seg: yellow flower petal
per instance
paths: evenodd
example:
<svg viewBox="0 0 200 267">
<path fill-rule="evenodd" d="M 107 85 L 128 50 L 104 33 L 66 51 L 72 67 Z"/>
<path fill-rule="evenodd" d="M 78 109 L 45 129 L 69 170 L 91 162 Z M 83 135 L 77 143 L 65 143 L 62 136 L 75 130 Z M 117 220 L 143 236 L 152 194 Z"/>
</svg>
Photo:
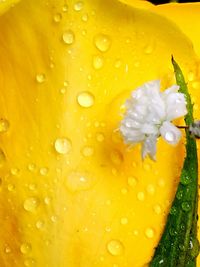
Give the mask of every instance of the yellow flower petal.
<svg viewBox="0 0 200 267">
<path fill-rule="evenodd" d="M 143 0 L 117 0 L 127 5 L 138 8 L 148 9 L 152 7 L 153 6 L 154 6 L 153 4 L 147 1 Z"/>
<path fill-rule="evenodd" d="M 7 11 L 11 8 L 14 7 L 15 4 L 21 1 L 19 0 L 4 0 L 0 2 L 0 15 L 1 15 Z"/>
<path fill-rule="evenodd" d="M 155 6 L 152 6 L 151 9 L 157 13 L 162 15 L 175 22 L 177 25 L 190 39 L 193 43 L 195 51 L 197 52 L 198 56 L 200 56 L 200 42 L 199 25 L 199 21 L 200 3 L 184 3 L 180 4 L 173 3 L 169 4 Z"/>
<path fill-rule="evenodd" d="M 1 188 L 0 199 L 1 248 L 0 265 L 20 267 L 25 266 L 72 267 L 105 266 L 142 266 L 148 262 L 159 239 L 171 201 L 174 194 L 184 156 L 184 148 L 182 144 L 174 148 L 160 140 L 158 146 L 157 163 L 147 160 L 141 162 L 139 146 L 129 149 L 124 145 L 117 130 L 123 111 L 123 103 L 135 87 L 152 79 L 162 79 L 162 87 L 171 85 L 174 81 L 170 59 L 172 53 L 186 73 L 196 73 L 196 59 L 190 41 L 172 24 L 166 19 L 148 12 L 129 7 L 117 1 L 98 0 L 78 1 L 68 1 L 68 6 L 61 1 L 28 0 L 23 1 L 0 18 L 1 37 L 0 48 L 1 61 L 0 70 L 1 80 L 0 112 L 2 120 L 0 122 L 0 141 Z M 190 87 L 192 95 L 194 90 Z"/>
</svg>

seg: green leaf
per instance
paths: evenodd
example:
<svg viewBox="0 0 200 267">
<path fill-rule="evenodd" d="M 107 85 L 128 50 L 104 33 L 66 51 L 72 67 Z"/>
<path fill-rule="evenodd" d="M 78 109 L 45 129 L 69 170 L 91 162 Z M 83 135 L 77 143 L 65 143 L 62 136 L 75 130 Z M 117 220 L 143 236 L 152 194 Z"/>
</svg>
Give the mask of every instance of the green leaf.
<svg viewBox="0 0 200 267">
<path fill-rule="evenodd" d="M 169 213 L 164 231 L 160 241 L 156 249 L 152 260 L 150 264 L 151 267 L 163 266 L 170 267 L 182 267 L 186 266 L 189 267 L 196 266 L 196 258 L 199 252 L 199 244 L 197 238 L 197 220 L 198 186 L 198 165 L 196 141 L 190 134 L 188 129 L 186 129 L 186 157 L 183 166 L 177 191 Z M 177 85 L 180 86 L 179 92 L 184 93 L 187 103 L 187 108 L 188 112 L 184 119 L 187 126 L 193 123 L 193 107 L 186 83 L 182 72 L 179 66 L 172 57 L 172 63 L 174 68 Z"/>
</svg>

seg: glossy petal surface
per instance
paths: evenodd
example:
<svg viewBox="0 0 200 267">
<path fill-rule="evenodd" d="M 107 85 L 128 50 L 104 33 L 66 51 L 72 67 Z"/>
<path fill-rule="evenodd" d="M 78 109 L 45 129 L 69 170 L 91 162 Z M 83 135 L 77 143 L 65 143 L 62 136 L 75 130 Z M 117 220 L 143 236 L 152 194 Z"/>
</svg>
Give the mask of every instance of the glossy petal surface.
<svg viewBox="0 0 200 267">
<path fill-rule="evenodd" d="M 1 90 L 0 99 L 1 128 L 0 139 L 1 186 L 0 201 L 0 237 L 0 265 L 5 266 L 72 267 L 109 266 L 138 267 L 148 263 L 160 236 L 170 204 L 174 194 L 184 156 L 183 140 L 177 147 L 171 147 L 161 140 L 158 144 L 157 162 L 146 160 L 142 163 L 139 146 L 131 150 L 124 145 L 117 130 L 124 111 L 123 103 L 133 89 L 147 81 L 161 78 L 163 88 L 174 84 L 173 74 L 170 61 L 172 53 L 187 75 L 195 72 L 198 65 L 190 41 L 172 24 L 166 19 L 148 12 L 132 8 L 116 1 L 108 0 L 68 1 L 24 0 L 0 18 L 0 86 Z M 196 96 L 196 90 L 190 82 L 190 88 L 192 95 Z M 194 98 L 197 106 L 199 100 Z"/>
</svg>

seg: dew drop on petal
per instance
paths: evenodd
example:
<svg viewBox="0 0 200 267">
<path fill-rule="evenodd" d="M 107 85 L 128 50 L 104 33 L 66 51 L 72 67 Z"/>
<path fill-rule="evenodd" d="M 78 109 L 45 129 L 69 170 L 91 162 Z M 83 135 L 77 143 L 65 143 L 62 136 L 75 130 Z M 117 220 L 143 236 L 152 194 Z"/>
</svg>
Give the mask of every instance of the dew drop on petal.
<svg viewBox="0 0 200 267">
<path fill-rule="evenodd" d="M 64 12 L 67 12 L 68 10 L 68 5 L 66 4 L 64 4 L 62 8 L 63 13 Z"/>
<path fill-rule="evenodd" d="M 102 133 L 97 133 L 96 136 L 96 140 L 99 142 L 103 142 L 105 138 L 104 134 Z"/>
<path fill-rule="evenodd" d="M 145 197 L 145 196 L 144 192 L 140 191 L 142 192 L 138 192 L 137 197 L 138 200 L 140 201 L 144 201 Z"/>
<path fill-rule="evenodd" d="M 128 218 L 124 217 L 122 217 L 120 221 L 122 225 L 124 225 L 128 224 Z"/>
<path fill-rule="evenodd" d="M 67 138 L 57 138 L 54 144 L 55 149 L 57 153 L 62 154 L 66 154 L 70 152 L 72 147 L 71 140 L 70 140 Z"/>
<path fill-rule="evenodd" d="M 155 193 L 155 189 L 154 185 L 150 184 L 149 184 L 146 189 L 148 194 L 153 195 Z"/>
<path fill-rule="evenodd" d="M 79 1 L 75 3 L 74 6 L 74 10 L 77 11 L 81 11 L 83 9 L 83 5 L 84 5 L 82 1 Z"/>
<path fill-rule="evenodd" d="M 33 212 L 38 208 L 39 204 L 39 199 L 35 197 L 31 197 L 29 198 L 28 198 L 24 201 L 23 206 L 25 210 L 29 212 Z"/>
<path fill-rule="evenodd" d="M 41 170 L 39 171 L 42 176 L 46 176 L 48 173 L 49 169 L 45 167 L 39 169 Z"/>
<path fill-rule="evenodd" d="M 153 229 L 151 228 L 147 228 L 145 231 L 145 233 L 146 237 L 150 239 L 154 237 L 154 233 L 155 234 Z"/>
<path fill-rule="evenodd" d="M 43 73 L 38 73 L 36 76 L 36 80 L 38 83 L 42 83 L 45 82 L 46 78 L 45 74 Z"/>
<path fill-rule="evenodd" d="M 30 252 L 32 248 L 31 249 L 31 244 L 29 243 L 23 243 L 22 245 L 21 243 L 20 250 L 22 254 L 26 254 L 30 253 Z"/>
<path fill-rule="evenodd" d="M 54 20 L 54 22 L 59 23 L 61 21 L 62 17 L 63 16 L 59 13 L 56 13 L 53 18 Z"/>
<path fill-rule="evenodd" d="M 86 172 L 73 171 L 67 175 L 66 180 L 66 187 L 72 192 L 76 192 L 89 189 L 93 184 L 93 178 L 91 174 Z"/>
<path fill-rule="evenodd" d="M 122 64 L 121 60 L 119 59 L 117 59 L 114 64 L 115 68 L 120 68 Z"/>
<path fill-rule="evenodd" d="M 75 36 L 73 31 L 72 30 L 68 30 L 64 32 L 62 36 L 63 40 L 64 43 L 68 45 L 69 45 L 73 44 L 75 40 Z"/>
<path fill-rule="evenodd" d="M 87 146 L 83 147 L 83 149 L 81 151 L 83 156 L 86 157 L 91 157 L 94 153 L 94 151 L 93 147 L 89 146 Z"/>
<path fill-rule="evenodd" d="M 104 63 L 104 60 L 101 56 L 97 55 L 93 57 L 93 65 L 94 69 L 96 69 L 97 70 L 102 68 Z"/>
<path fill-rule="evenodd" d="M 135 177 L 128 177 L 128 185 L 132 187 L 135 187 L 138 181 Z"/>
<path fill-rule="evenodd" d="M 0 133 L 4 133 L 4 132 L 8 131 L 10 125 L 8 120 L 6 119 L 0 119 Z"/>
<path fill-rule="evenodd" d="M 11 248 L 10 247 L 6 245 L 4 250 L 6 254 L 12 253 L 11 252 Z"/>
<path fill-rule="evenodd" d="M 122 254 L 124 249 L 124 247 L 122 243 L 120 242 L 122 241 L 116 240 L 113 240 L 109 241 L 107 245 L 107 249 L 110 254 L 114 256 L 118 256 Z"/>
<path fill-rule="evenodd" d="M 88 14 L 83 14 L 82 19 L 82 21 L 87 22 L 88 20 Z"/>
<path fill-rule="evenodd" d="M 84 91 L 86 92 L 82 92 L 77 95 L 77 101 L 80 106 L 86 108 L 92 107 L 94 104 L 94 97 L 90 92 Z"/>
<path fill-rule="evenodd" d="M 96 47 L 99 51 L 103 52 L 107 52 L 109 49 L 111 45 L 111 42 L 110 37 L 104 34 L 99 34 L 95 36 L 94 41 Z"/>
<path fill-rule="evenodd" d="M 27 258 L 26 260 L 25 258 L 24 265 L 27 267 L 32 267 L 36 266 L 36 261 L 35 260 L 31 258 Z"/>
<path fill-rule="evenodd" d="M 162 210 L 160 205 L 159 204 L 155 204 L 157 205 L 154 205 L 153 209 L 156 215 L 157 213 L 157 215 L 161 214 L 161 212 Z"/>
<path fill-rule="evenodd" d="M 17 168 L 11 168 L 11 170 L 10 171 L 13 176 L 16 176 L 20 174 L 20 170 Z"/>
<path fill-rule="evenodd" d="M 39 219 L 36 223 L 36 228 L 41 230 L 42 229 L 44 228 L 44 221 L 40 220 Z"/>
</svg>

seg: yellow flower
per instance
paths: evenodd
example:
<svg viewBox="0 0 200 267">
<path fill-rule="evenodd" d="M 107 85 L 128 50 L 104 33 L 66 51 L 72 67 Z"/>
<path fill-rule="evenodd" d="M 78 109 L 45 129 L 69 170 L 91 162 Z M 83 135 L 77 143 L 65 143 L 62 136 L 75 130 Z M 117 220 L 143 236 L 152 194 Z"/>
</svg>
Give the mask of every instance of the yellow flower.
<svg viewBox="0 0 200 267">
<path fill-rule="evenodd" d="M 156 163 L 147 159 L 141 162 L 139 145 L 129 151 L 123 143 L 117 130 L 124 110 L 123 103 L 133 89 L 149 80 L 161 79 L 163 88 L 175 83 L 170 60 L 172 53 L 183 69 L 195 104 L 195 117 L 200 118 L 198 93 L 199 85 L 199 70 L 198 59 L 193 49 L 191 41 L 183 34 L 175 24 L 164 17 L 156 14 L 153 5 L 132 1 L 131 7 L 127 1 L 107 0 L 34 0 L 10 1 L 1 2 L 0 33 L 0 165 L 1 169 L 0 200 L 0 266 L 11 267 L 31 266 L 47 267 L 88 267 L 92 266 L 103 267 L 141 267 L 149 262 L 162 232 L 168 210 L 174 195 L 184 157 L 184 139 L 175 149 L 159 139 Z"/>
</svg>

